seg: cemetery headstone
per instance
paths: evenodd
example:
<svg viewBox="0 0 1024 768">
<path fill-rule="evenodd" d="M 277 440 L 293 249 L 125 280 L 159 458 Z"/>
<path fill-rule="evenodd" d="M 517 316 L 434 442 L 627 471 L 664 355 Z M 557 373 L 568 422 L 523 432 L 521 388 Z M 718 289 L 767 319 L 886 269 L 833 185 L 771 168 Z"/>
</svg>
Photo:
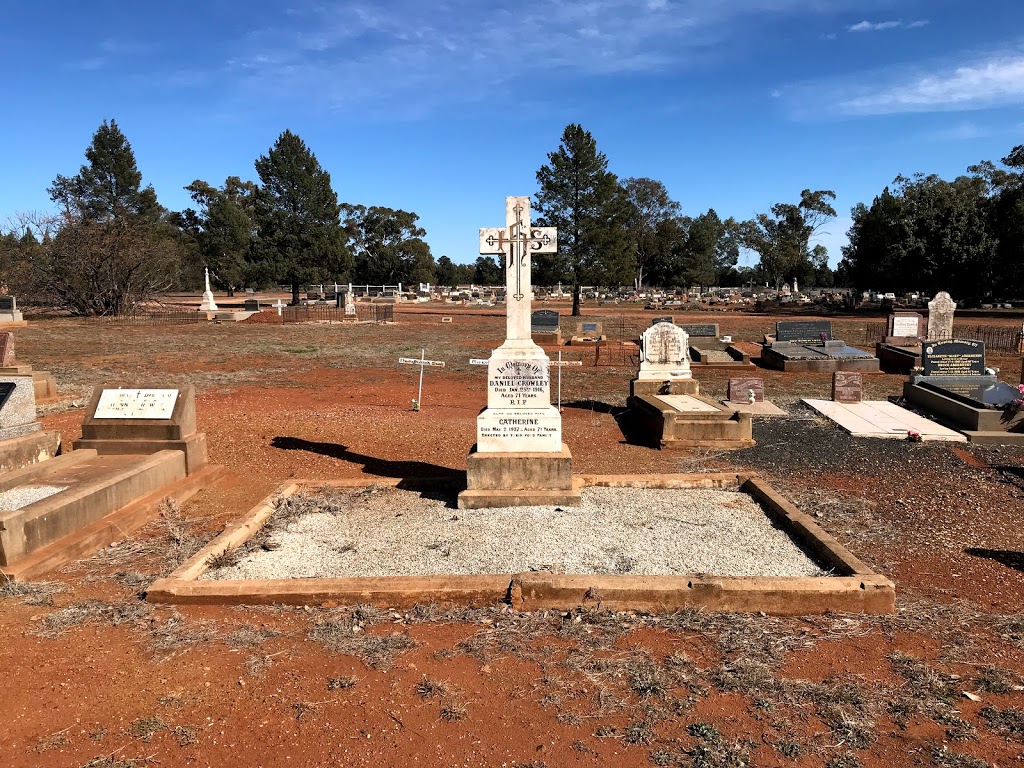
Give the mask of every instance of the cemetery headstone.
<svg viewBox="0 0 1024 768">
<path fill-rule="evenodd" d="M 692 338 L 696 337 L 719 338 L 719 324 L 680 324 L 679 327 L 687 333 Z"/>
<path fill-rule="evenodd" d="M 533 312 L 531 318 L 531 333 L 540 334 L 549 334 L 558 333 L 560 326 L 560 316 L 559 312 L 551 310 L 539 310 Z"/>
<path fill-rule="evenodd" d="M 479 229 L 480 254 L 497 254 L 505 276 L 506 298 L 506 337 L 504 343 L 493 351 L 488 363 L 487 407 L 477 417 L 477 443 L 467 459 L 467 489 L 459 494 L 459 509 L 541 504 L 580 505 L 582 483 L 572 478 L 571 453 L 562 440 L 560 412 L 550 402 L 550 360 L 533 339 L 534 316 L 531 312 L 531 255 L 557 252 L 557 230 L 552 227 L 533 227 L 530 222 L 530 201 L 528 197 L 507 197 L 505 227 Z"/>
<path fill-rule="evenodd" d="M 16 299 L 14 296 L 6 295 L 0 295 L 0 313 L 7 314 L 13 313 L 17 308 L 16 303 Z"/>
<path fill-rule="evenodd" d="M 260 304 L 258 299 L 245 299 L 244 304 L 244 311 L 249 312 L 260 312 Z"/>
<path fill-rule="evenodd" d="M 862 377 L 859 372 L 845 371 L 837 371 L 833 373 L 832 388 L 832 400 L 841 403 L 854 403 L 861 402 L 863 398 L 862 389 Z"/>
<path fill-rule="evenodd" d="M 674 323 L 674 316 L 660 316 L 652 318 L 651 323 L 652 326 L 656 325 L 660 323 Z"/>
<path fill-rule="evenodd" d="M 924 376 L 984 376 L 986 368 L 985 363 L 985 345 L 982 341 L 946 339 L 926 342 L 922 351 L 922 364 Z"/>
<path fill-rule="evenodd" d="M 886 336 L 897 339 L 919 340 L 926 333 L 927 327 L 925 318 L 918 313 L 895 313 L 888 316 Z"/>
<path fill-rule="evenodd" d="M 1 376 L 0 381 L 0 441 L 41 431 L 42 426 L 36 419 L 35 391 L 32 376 Z"/>
<path fill-rule="evenodd" d="M 753 402 L 764 402 L 764 382 L 762 378 L 752 377 L 738 377 L 728 379 L 727 394 L 727 399 L 732 402 L 739 403 L 743 403 L 750 402 L 750 393 L 753 392 L 754 398 Z"/>
<path fill-rule="evenodd" d="M 191 474 L 207 463 L 207 446 L 205 434 L 196 432 L 195 395 L 194 385 L 172 388 L 136 388 L 96 387 L 82 425 L 82 438 L 74 443 L 75 448 L 94 448 L 101 454 L 150 454 L 166 449 L 184 451 L 186 471 Z"/>
<path fill-rule="evenodd" d="M 927 337 L 929 341 L 949 339 L 953 338 L 953 325 L 954 315 L 957 305 L 946 291 L 940 291 L 928 305 L 929 311 Z"/>
<path fill-rule="evenodd" d="M 775 338 L 777 342 L 786 342 L 799 345 L 818 344 L 832 340 L 832 323 L 828 320 L 820 320 L 816 321 L 780 321 L 776 323 L 776 331 Z"/>
<path fill-rule="evenodd" d="M 663 322 L 646 329 L 641 336 L 640 353 L 640 366 L 637 381 L 657 381 L 691 377 L 688 336 L 685 331 L 671 323 Z"/>
<path fill-rule="evenodd" d="M 15 365 L 15 355 L 14 334 L 10 332 L 4 332 L 0 334 L 0 367 L 7 368 Z"/>
</svg>

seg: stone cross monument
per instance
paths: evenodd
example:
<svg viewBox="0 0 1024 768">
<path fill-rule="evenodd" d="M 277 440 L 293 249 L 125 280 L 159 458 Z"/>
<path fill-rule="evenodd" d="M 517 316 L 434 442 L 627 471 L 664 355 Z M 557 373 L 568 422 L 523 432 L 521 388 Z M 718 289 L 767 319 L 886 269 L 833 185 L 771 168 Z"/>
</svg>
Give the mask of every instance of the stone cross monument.
<svg viewBox="0 0 1024 768">
<path fill-rule="evenodd" d="M 467 490 L 459 495 L 459 508 L 473 508 L 543 504 L 578 504 L 580 484 L 571 477 L 571 454 L 561 438 L 561 413 L 550 403 L 550 359 L 531 337 L 531 255 L 557 252 L 557 229 L 530 225 L 530 201 L 528 197 L 507 197 L 505 228 L 480 228 L 480 253 L 498 255 L 506 278 L 506 338 L 502 345 L 494 350 L 488 362 L 487 406 L 477 418 L 477 441 L 467 461 Z"/>
</svg>

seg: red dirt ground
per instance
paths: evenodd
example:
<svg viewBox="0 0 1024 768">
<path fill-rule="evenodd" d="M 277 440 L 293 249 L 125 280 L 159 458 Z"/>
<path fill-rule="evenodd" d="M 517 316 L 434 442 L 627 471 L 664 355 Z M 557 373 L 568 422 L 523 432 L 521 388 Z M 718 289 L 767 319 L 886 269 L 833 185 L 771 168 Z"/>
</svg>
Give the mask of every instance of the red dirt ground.
<svg viewBox="0 0 1024 768">
<path fill-rule="evenodd" d="M 769 481 L 821 516 L 821 524 L 896 583 L 900 613 L 896 617 L 748 617 L 524 616 L 488 608 L 445 616 L 429 611 L 358 615 L 343 608 L 146 607 L 133 571 L 153 577 L 169 544 L 163 527 L 153 524 L 118 547 L 50 576 L 67 589 L 33 606 L 13 596 L 0 600 L 0 669 L 4 670 L 0 764 L 7 766 L 648 766 L 1024 765 L 1024 726 L 1000 728 L 999 711 L 1022 709 L 1024 662 L 1024 530 L 1024 451 L 926 446 L 850 447 L 817 424 L 823 443 L 799 447 L 776 469 L 773 442 L 790 441 L 784 429 L 765 421 L 749 460 Z M 228 476 L 184 506 L 193 531 L 208 538 L 290 478 L 437 476 L 463 470 L 485 394 L 482 371 L 467 364 L 501 341 L 501 312 L 452 310 L 398 313 L 395 326 L 200 325 L 130 328 L 65 320 L 34 323 L 18 333 L 18 357 L 57 374 L 59 388 L 80 398 L 94 384 L 196 380 L 198 422 L 209 438 L 210 460 L 227 467 Z M 580 473 L 680 472 L 745 466 L 739 455 L 657 450 L 628 442 L 616 419 L 628 394 L 629 366 L 590 368 L 593 350 L 562 349 L 589 363 L 563 372 L 564 434 Z M 323 621 L 338 621 L 356 638 L 406 632 L 416 645 L 376 668 L 307 636 Z M 776 402 L 827 395 L 830 376 L 759 371 Z M 107 615 L 50 637 L 39 636 L 63 610 L 93 600 L 135 611 L 122 620 Z M 395 362 L 422 349 L 449 362 L 448 369 L 427 371 L 422 412 L 410 411 L 418 370 Z M 723 332 L 750 343 L 772 328 L 772 318 L 716 314 Z M 42 418 L 68 442 L 78 436 L 84 409 L 66 406 Z M 774 683 L 727 683 L 728 675 L 747 662 L 764 665 Z M 897 394 L 902 377 L 868 376 L 869 397 Z M 698 373 L 703 391 L 724 398 L 727 372 Z M 446 695 L 423 698 L 415 690 L 425 679 L 444 683 Z M 659 685 L 644 688 L 635 670 L 652 662 Z M 974 679 L 991 665 L 1005 677 L 1003 688 Z M 832 466 L 818 458 L 850 450 L 848 466 Z M 906 656 L 926 666 L 916 677 L 900 664 Z M 953 753 L 977 756 L 985 763 L 949 762 Z M 721 756 L 733 745 L 748 763 Z M 997 357 L 995 363 L 1010 371 L 1016 359 Z M 454 324 L 440 326 L 438 314 L 455 315 Z M 849 682 L 865 699 L 841 693 Z M 356 677 L 350 688 L 329 681 Z M 923 709 L 901 714 L 911 700 Z"/>
</svg>

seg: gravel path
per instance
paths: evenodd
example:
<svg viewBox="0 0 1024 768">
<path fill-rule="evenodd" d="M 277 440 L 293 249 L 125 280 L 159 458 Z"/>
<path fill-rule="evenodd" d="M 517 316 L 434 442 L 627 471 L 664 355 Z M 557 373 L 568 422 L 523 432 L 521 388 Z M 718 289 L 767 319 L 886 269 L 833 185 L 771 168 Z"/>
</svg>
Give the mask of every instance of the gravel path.
<svg viewBox="0 0 1024 768">
<path fill-rule="evenodd" d="M 64 490 L 69 486 L 31 485 L 16 487 L 0 493 L 0 510 L 14 510 L 21 509 L 33 503 L 47 498 Z"/>
<path fill-rule="evenodd" d="M 292 503 L 320 509 L 295 520 L 271 537 L 278 548 L 249 554 L 237 564 L 208 573 L 204 578 L 235 579 L 508 573 L 537 570 L 571 573 L 629 573 L 651 575 L 702 573 L 725 576 L 819 576 L 824 572 L 794 544 L 787 534 L 775 528 L 755 501 L 745 494 L 732 491 L 588 488 L 583 491 L 583 505 L 577 508 L 527 507 L 456 511 L 440 500 L 424 498 L 413 492 L 388 488 L 329 494 L 315 499 L 293 499 Z"/>
</svg>

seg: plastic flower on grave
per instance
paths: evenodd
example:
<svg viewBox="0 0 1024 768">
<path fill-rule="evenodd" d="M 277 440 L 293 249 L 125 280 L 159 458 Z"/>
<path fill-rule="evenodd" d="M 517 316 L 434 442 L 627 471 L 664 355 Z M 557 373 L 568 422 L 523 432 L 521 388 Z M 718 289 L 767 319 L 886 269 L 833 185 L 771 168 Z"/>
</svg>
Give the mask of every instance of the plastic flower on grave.
<svg viewBox="0 0 1024 768">
<path fill-rule="evenodd" d="M 908 430 L 907 436 L 907 440 L 911 442 L 917 443 L 922 442 L 922 436 L 920 432 L 913 430 Z"/>
</svg>

